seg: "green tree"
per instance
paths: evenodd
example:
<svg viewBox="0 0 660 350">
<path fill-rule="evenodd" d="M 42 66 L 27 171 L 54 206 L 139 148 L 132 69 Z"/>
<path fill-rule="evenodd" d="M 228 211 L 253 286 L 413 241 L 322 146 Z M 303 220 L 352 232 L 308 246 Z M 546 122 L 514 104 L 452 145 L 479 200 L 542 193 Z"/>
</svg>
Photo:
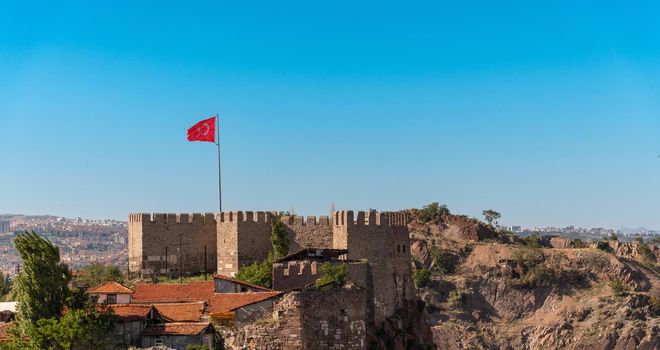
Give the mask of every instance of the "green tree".
<svg viewBox="0 0 660 350">
<path fill-rule="evenodd" d="M 9 275 L 5 276 L 0 270 L 0 301 L 4 300 L 9 294 L 11 291 L 12 285 L 12 281 Z"/>
<path fill-rule="evenodd" d="M 271 240 L 275 259 L 283 257 L 289 254 L 289 241 L 288 234 L 285 229 L 285 226 L 281 218 L 281 215 L 277 215 L 272 222 L 271 235 Z"/>
<path fill-rule="evenodd" d="M 273 254 L 269 253 L 268 257 L 264 261 L 260 262 L 256 262 L 250 265 L 247 265 L 240 268 L 235 277 L 245 282 L 265 287 L 266 288 L 272 288 L 272 270 Z"/>
<path fill-rule="evenodd" d="M 501 217 L 500 213 L 494 210 L 490 209 L 487 210 L 482 210 L 482 214 L 489 225 L 492 225 L 494 221 L 495 223 L 496 224 L 497 224 L 497 220 Z"/>
<path fill-rule="evenodd" d="M 16 278 L 14 289 L 14 297 L 18 303 L 17 318 L 24 324 L 34 324 L 41 319 L 56 318 L 60 316 L 67 297 L 70 295 L 67 285 L 70 279 L 70 275 L 67 265 L 60 262 L 59 249 L 48 240 L 40 237 L 36 233 L 27 231 L 18 235 L 14 240 L 14 244 L 23 261 L 23 268 Z"/>
<path fill-rule="evenodd" d="M 113 330 L 115 318 L 110 309 L 97 305 L 96 300 L 80 289 L 68 290 L 67 283 L 70 278 L 67 266 L 59 261 L 59 250 L 49 241 L 33 233 L 24 232 L 13 241 L 23 260 L 23 269 L 17 277 L 14 292 L 18 303 L 17 326 L 11 330 L 10 341 L 3 347 L 9 349 L 40 349 L 69 350 L 74 348 L 95 349 L 105 349 L 108 334 Z M 66 305 L 66 312 L 62 311 Z"/>
<path fill-rule="evenodd" d="M 346 264 L 333 264 L 329 262 L 324 262 L 319 268 L 320 274 L 321 272 L 321 277 L 316 281 L 316 285 L 319 286 L 325 285 L 332 282 L 336 283 L 340 285 L 344 285 L 347 279 L 348 274 Z"/>
<path fill-rule="evenodd" d="M 445 274 L 451 274 L 455 272 L 458 264 L 458 257 L 449 252 L 445 251 L 441 249 L 434 249 L 431 253 L 434 265 L 438 272 Z"/>
<path fill-rule="evenodd" d="M 433 202 L 423 207 L 420 212 L 419 217 L 421 221 L 427 222 L 437 220 L 443 216 L 451 214 L 446 204 L 441 205 L 437 202 Z"/>
<path fill-rule="evenodd" d="M 430 271 L 424 268 L 423 268 L 416 270 L 413 277 L 415 285 L 417 288 L 421 288 L 426 286 L 430 280 L 431 275 Z"/>
<path fill-rule="evenodd" d="M 114 265 L 106 265 L 94 262 L 80 269 L 77 278 L 78 282 L 89 287 L 93 287 L 101 284 L 105 282 L 113 281 L 123 283 L 123 276 L 119 268 Z"/>
<path fill-rule="evenodd" d="M 609 284 L 612 291 L 615 296 L 622 296 L 626 295 L 628 291 L 628 287 L 626 285 L 622 280 L 618 279 L 612 279 Z"/>
</svg>

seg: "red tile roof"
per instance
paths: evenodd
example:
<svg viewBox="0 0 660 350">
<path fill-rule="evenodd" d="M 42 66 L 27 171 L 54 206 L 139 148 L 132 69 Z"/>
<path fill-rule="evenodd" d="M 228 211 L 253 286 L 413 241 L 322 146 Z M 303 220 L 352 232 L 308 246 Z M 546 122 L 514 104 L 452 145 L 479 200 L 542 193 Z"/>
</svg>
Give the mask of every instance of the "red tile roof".
<svg viewBox="0 0 660 350">
<path fill-rule="evenodd" d="M 107 282 L 89 290 L 88 293 L 93 294 L 129 294 L 133 292 L 128 288 L 119 283 L 115 282 Z"/>
<path fill-rule="evenodd" d="M 0 323 L 0 342 L 9 339 L 8 333 L 7 333 L 12 323 Z"/>
<path fill-rule="evenodd" d="M 245 306 L 266 300 L 273 298 L 281 294 L 282 293 L 273 291 L 271 292 L 257 292 L 235 293 L 215 293 L 212 298 L 209 304 L 210 314 L 231 311 L 232 311 Z"/>
<path fill-rule="evenodd" d="M 155 304 L 153 305 L 159 313 L 159 317 L 168 322 L 199 322 L 205 310 L 205 302 L 196 302 L 194 303 L 167 303 Z"/>
<path fill-rule="evenodd" d="M 137 303 L 165 303 L 189 301 L 209 301 L 212 297 L 214 293 L 214 281 L 208 281 L 206 282 L 192 282 L 185 284 L 139 284 L 133 287 L 132 302 Z"/>
<path fill-rule="evenodd" d="M 151 305 L 129 304 L 114 304 L 109 306 L 109 308 L 112 309 L 119 320 L 124 321 L 145 320 L 149 315 L 149 313 L 155 308 Z"/>
<path fill-rule="evenodd" d="M 182 323 L 175 323 L 153 324 L 147 326 L 144 330 L 142 335 L 145 336 L 178 335 L 180 336 L 191 335 L 199 335 L 205 333 L 209 327 L 212 327 L 210 323 L 197 323 L 186 322 Z"/>
<path fill-rule="evenodd" d="M 256 289 L 266 291 L 270 291 L 272 290 L 261 286 L 260 286 L 248 283 L 238 279 L 223 275 L 218 274 L 213 278 L 223 280 L 242 285 Z"/>
</svg>

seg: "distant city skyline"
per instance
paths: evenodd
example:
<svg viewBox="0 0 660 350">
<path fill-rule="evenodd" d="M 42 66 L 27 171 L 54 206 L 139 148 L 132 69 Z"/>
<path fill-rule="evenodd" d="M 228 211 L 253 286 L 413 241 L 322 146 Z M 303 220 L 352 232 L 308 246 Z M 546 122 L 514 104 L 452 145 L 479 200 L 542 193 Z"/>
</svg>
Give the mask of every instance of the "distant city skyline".
<svg viewBox="0 0 660 350">
<path fill-rule="evenodd" d="M 211 144 L 187 143 L 185 130 L 197 122 L 219 112 L 223 163 L 223 205 L 225 210 L 294 210 L 301 215 L 328 215 L 330 208 L 395 210 L 422 206 L 435 201 L 447 204 L 452 212 L 481 218 L 482 209 L 500 210 L 503 224 L 527 226 L 638 227 L 660 228 L 660 26 L 658 3 L 557 2 L 543 6 L 521 1 L 503 4 L 489 2 L 390 4 L 379 2 L 332 2 L 235 3 L 201 2 L 184 6 L 135 2 L 105 6 L 94 3 L 61 2 L 38 5 L 7 1 L 0 4 L 0 77 L 0 213 L 49 214 L 61 216 L 126 220 L 129 212 L 217 212 L 215 147 Z"/>
</svg>

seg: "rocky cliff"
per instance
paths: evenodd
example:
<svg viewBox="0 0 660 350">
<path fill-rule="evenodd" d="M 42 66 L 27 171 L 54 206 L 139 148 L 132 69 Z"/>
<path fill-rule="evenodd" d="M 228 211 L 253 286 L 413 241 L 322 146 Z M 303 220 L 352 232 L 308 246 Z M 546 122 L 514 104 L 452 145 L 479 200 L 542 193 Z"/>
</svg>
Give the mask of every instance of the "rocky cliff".
<svg viewBox="0 0 660 350">
<path fill-rule="evenodd" d="M 415 269 L 430 271 L 430 278 L 417 280 L 424 285 L 418 288 L 418 295 L 425 304 L 426 321 L 432 326 L 433 340 L 438 349 L 660 349 L 660 275 L 657 263 L 660 259 L 659 250 L 654 246 L 631 243 L 605 242 L 589 244 L 557 238 L 543 238 L 534 244 L 508 234 L 501 234 L 491 227 L 476 220 L 461 216 L 443 215 L 427 222 L 414 219 L 410 224 Z M 413 218 L 418 211 L 411 210 Z"/>
</svg>

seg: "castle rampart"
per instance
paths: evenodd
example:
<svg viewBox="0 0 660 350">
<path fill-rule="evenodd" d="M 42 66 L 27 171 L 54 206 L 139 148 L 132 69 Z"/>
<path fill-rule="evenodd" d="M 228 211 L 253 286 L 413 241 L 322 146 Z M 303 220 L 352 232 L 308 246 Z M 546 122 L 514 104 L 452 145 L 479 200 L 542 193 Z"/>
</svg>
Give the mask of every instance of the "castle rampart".
<svg viewBox="0 0 660 350">
<path fill-rule="evenodd" d="M 407 226 L 408 219 L 405 214 L 394 212 L 368 212 L 338 211 L 333 214 L 334 221 L 333 230 L 333 249 L 348 249 L 347 258 L 351 260 L 367 259 L 371 267 L 372 281 L 378 286 L 369 286 L 374 294 L 368 309 L 370 316 L 375 324 L 379 324 L 388 317 L 394 315 L 397 309 L 403 307 L 407 301 L 416 299 L 412 276 L 410 249 L 410 241 Z"/>
<path fill-rule="evenodd" d="M 131 272 L 138 272 L 143 275 L 157 274 L 163 276 L 178 276 L 179 272 L 185 275 L 213 272 L 216 264 L 216 222 L 213 213 L 174 214 L 170 213 L 131 213 L 129 217 L 129 265 Z"/>
<path fill-rule="evenodd" d="M 289 249 L 290 252 L 295 252 L 305 248 L 332 248 L 332 227 L 331 220 L 326 216 L 308 216 L 306 220 L 301 216 L 283 216 L 282 220 L 289 235 L 290 246 Z"/>
<path fill-rule="evenodd" d="M 268 212 L 235 211 L 233 212 L 222 212 L 217 214 L 217 226 L 216 230 L 217 238 L 217 273 L 229 276 L 234 276 L 239 267 L 253 263 L 265 259 L 272 248 L 270 237 L 271 235 L 271 223 L 276 213 Z"/>
</svg>

